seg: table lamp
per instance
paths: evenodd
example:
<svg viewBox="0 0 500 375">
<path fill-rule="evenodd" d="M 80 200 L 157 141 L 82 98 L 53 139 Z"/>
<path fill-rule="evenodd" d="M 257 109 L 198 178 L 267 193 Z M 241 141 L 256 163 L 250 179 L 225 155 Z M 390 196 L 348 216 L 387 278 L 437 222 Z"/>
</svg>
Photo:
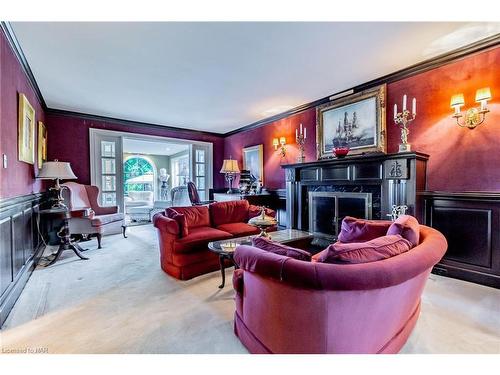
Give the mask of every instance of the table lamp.
<svg viewBox="0 0 500 375">
<path fill-rule="evenodd" d="M 59 182 L 60 179 L 66 180 L 69 179 L 77 179 L 71 168 L 70 163 L 66 162 L 59 162 L 56 158 L 54 161 L 50 161 L 43 163 L 42 167 L 37 177 L 38 179 L 51 180 L 55 180 L 55 186 L 49 189 L 56 192 L 56 203 L 51 207 L 54 209 L 67 209 L 66 205 L 62 203 L 64 200 L 62 196 L 62 188 Z"/>
<path fill-rule="evenodd" d="M 233 160 L 230 155 L 230 159 L 227 159 L 223 160 L 223 164 L 220 173 L 224 173 L 227 181 L 229 182 L 229 189 L 226 194 L 230 194 L 233 193 L 232 183 L 233 183 L 234 176 L 239 173 L 240 173 L 237 160 Z"/>
</svg>

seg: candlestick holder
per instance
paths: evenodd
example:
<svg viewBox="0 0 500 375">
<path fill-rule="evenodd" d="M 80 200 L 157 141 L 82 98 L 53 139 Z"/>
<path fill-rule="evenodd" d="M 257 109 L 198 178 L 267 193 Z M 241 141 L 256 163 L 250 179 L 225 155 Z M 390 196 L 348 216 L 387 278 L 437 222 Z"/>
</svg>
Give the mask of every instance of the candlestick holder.
<svg viewBox="0 0 500 375">
<path fill-rule="evenodd" d="M 412 113 L 404 108 L 403 112 L 397 113 L 395 114 L 394 119 L 395 124 L 399 126 L 401 130 L 401 144 L 399 144 L 399 152 L 411 152 L 411 144 L 408 143 L 408 136 L 410 132 L 408 127 L 411 122 L 415 119 L 416 115 L 415 113 Z"/>
<path fill-rule="evenodd" d="M 297 161 L 298 163 L 302 163 L 305 162 L 305 149 L 304 147 L 305 143 L 305 139 L 306 139 L 304 134 L 298 134 L 296 137 L 296 142 L 299 147 L 299 154 L 297 157 Z"/>
</svg>

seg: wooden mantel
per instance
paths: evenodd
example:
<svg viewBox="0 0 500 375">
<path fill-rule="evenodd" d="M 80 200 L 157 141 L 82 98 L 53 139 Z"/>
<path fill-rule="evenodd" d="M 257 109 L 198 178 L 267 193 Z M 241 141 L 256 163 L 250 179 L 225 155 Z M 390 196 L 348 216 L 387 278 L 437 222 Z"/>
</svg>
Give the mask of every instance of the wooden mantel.
<svg viewBox="0 0 500 375">
<path fill-rule="evenodd" d="M 307 192 L 313 190 L 362 191 L 373 191 L 377 196 L 378 203 L 374 208 L 374 216 L 385 220 L 391 211 L 393 205 L 408 205 L 408 213 L 421 218 L 422 212 L 418 201 L 417 192 L 426 191 L 426 166 L 429 155 L 417 152 L 387 154 L 381 153 L 347 156 L 343 158 L 333 158 L 310 162 L 284 165 L 286 180 L 287 214 L 288 227 L 306 230 L 308 229 L 308 209 Z"/>
</svg>

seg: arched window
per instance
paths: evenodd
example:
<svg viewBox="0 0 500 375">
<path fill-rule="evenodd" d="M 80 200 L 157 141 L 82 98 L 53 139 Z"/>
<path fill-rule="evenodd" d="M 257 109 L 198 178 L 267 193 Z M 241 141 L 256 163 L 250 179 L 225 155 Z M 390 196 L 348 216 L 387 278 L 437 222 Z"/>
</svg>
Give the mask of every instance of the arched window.
<svg viewBox="0 0 500 375">
<path fill-rule="evenodd" d="M 129 191 L 154 191 L 155 181 L 155 168 L 153 162 L 141 156 L 131 156 L 124 161 L 124 192 L 126 197 Z"/>
</svg>

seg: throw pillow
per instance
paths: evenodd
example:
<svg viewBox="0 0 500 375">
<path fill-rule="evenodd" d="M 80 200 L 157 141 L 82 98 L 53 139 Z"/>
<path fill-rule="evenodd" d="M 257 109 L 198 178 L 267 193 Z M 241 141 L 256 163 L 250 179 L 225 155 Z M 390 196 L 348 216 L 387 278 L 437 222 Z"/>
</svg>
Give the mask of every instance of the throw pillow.
<svg viewBox="0 0 500 375">
<path fill-rule="evenodd" d="M 328 263 L 348 263 L 353 264 L 360 263 L 364 263 L 382 260 L 401 254 L 410 250 L 412 246 L 411 242 L 398 235 L 387 235 L 370 241 L 357 243 L 346 243 L 336 242 L 328 247 L 317 260 L 317 262 Z"/>
<path fill-rule="evenodd" d="M 400 235 L 404 238 L 411 242 L 412 246 L 417 246 L 419 243 L 419 232 L 420 228 L 417 219 L 412 216 L 408 215 L 402 215 L 396 220 L 392 223 L 387 232 L 387 235 Z"/>
<path fill-rule="evenodd" d="M 178 213 L 175 209 L 170 208 L 166 208 L 166 216 L 174 220 L 178 223 L 179 227 L 179 238 L 185 237 L 189 235 L 188 227 L 185 215 L 183 214 Z"/>
<path fill-rule="evenodd" d="M 280 255 L 286 256 L 294 259 L 306 261 L 311 261 L 311 254 L 307 251 L 291 247 L 275 242 L 263 237 L 254 237 L 252 240 L 253 247 L 254 246 L 261 249 L 267 251 Z"/>
<path fill-rule="evenodd" d="M 345 243 L 370 241 L 378 237 L 385 236 L 392 222 L 387 220 L 372 220 L 358 219 L 347 215 L 343 220 L 341 226 L 341 230 L 338 237 L 338 241 Z"/>
</svg>

